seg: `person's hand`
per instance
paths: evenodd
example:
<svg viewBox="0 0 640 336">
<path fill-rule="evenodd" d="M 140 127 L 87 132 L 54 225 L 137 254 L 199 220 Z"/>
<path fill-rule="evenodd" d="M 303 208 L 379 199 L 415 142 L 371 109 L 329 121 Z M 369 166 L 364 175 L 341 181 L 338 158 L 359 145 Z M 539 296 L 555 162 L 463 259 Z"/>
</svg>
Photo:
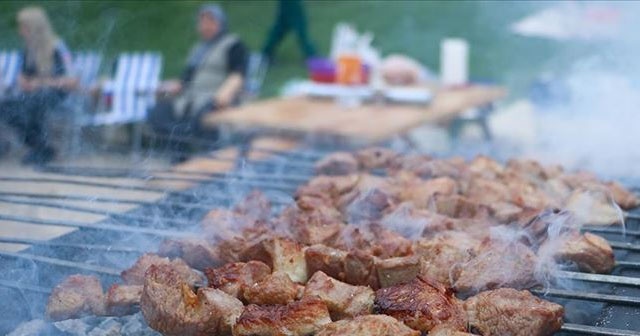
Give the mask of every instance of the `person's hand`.
<svg viewBox="0 0 640 336">
<path fill-rule="evenodd" d="M 233 97 L 230 93 L 226 92 L 222 91 L 224 92 L 217 92 L 215 96 L 214 95 L 214 100 L 218 108 L 225 108 L 231 105 L 232 101 L 233 101 Z"/>
<path fill-rule="evenodd" d="M 21 81 L 20 86 L 21 90 L 27 92 L 35 91 L 37 89 L 42 86 L 42 81 L 38 79 L 34 78 L 32 79 L 25 79 Z"/>
<path fill-rule="evenodd" d="M 181 81 L 177 80 L 169 80 L 162 82 L 158 90 L 161 94 L 164 94 L 170 96 L 175 96 L 179 94 L 182 90 L 182 85 Z"/>
</svg>

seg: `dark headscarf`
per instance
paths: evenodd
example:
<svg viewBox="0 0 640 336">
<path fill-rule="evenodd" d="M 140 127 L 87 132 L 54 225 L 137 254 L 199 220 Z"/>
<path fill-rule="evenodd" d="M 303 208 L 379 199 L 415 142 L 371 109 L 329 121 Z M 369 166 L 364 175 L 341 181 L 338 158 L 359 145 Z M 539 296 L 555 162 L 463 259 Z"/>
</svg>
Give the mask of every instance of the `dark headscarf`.
<svg viewBox="0 0 640 336">
<path fill-rule="evenodd" d="M 187 62 L 187 66 L 183 75 L 183 81 L 187 83 L 190 81 L 194 71 L 202 61 L 208 52 L 228 31 L 228 23 L 226 14 L 220 6 L 216 4 L 206 4 L 200 7 L 198 14 L 199 16 L 205 14 L 210 16 L 215 19 L 219 26 L 219 29 L 215 36 L 208 40 L 199 42 L 190 54 Z"/>
</svg>

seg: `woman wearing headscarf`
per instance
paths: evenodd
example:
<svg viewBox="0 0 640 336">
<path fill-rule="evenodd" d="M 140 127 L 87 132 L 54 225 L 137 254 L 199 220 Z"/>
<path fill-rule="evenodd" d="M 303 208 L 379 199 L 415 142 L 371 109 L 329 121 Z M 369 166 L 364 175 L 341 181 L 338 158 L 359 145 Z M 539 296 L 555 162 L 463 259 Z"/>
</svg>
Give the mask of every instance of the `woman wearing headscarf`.
<svg viewBox="0 0 640 336">
<path fill-rule="evenodd" d="M 199 12 L 197 27 L 200 39 L 192 48 L 187 59 L 186 66 L 180 79 L 166 82 L 161 86 L 161 93 L 165 97 L 150 111 L 149 122 L 155 131 L 168 137 L 173 150 L 184 151 L 184 145 L 180 145 L 180 138 L 189 137 L 194 135 L 215 137 L 215 131 L 206 131 L 201 127 L 200 120 L 205 113 L 224 108 L 238 103 L 242 92 L 248 55 L 246 47 L 238 37 L 228 31 L 227 18 L 222 9 L 216 5 L 210 4 L 202 6 Z M 187 157 L 182 153 L 173 159 L 182 160 Z"/>
<path fill-rule="evenodd" d="M 30 151 L 23 159 L 24 164 L 43 164 L 52 160 L 55 155 L 55 151 L 49 143 L 44 121 L 46 111 L 60 103 L 64 99 L 68 92 L 77 86 L 77 79 L 70 76 L 71 72 L 71 55 L 64 43 L 53 30 L 46 13 L 41 7 L 26 7 L 19 11 L 17 18 L 19 32 L 24 44 L 22 56 L 22 66 L 18 80 L 19 94 L 4 101 L 0 108 L 0 119 L 14 127 L 26 145 L 30 147 Z"/>
</svg>

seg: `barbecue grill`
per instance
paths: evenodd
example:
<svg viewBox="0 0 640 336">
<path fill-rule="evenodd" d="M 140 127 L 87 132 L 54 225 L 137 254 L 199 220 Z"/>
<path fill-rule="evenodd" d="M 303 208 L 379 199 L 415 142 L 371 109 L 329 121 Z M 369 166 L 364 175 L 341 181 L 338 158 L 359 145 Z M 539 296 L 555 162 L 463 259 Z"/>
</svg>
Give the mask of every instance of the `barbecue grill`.
<svg viewBox="0 0 640 336">
<path fill-rule="evenodd" d="M 98 275 L 106 287 L 116 282 L 122 269 L 129 266 L 144 252 L 153 251 L 163 239 L 194 235 L 192 230 L 209 209 L 220 207 L 228 207 L 254 189 L 260 189 L 272 200 L 275 212 L 292 201 L 292 196 L 297 186 L 313 175 L 313 162 L 326 153 L 321 151 L 299 148 L 287 151 L 253 147 L 240 151 L 243 155 L 233 158 L 213 154 L 207 159 L 234 162 L 235 168 L 225 174 L 206 171 L 147 170 L 53 166 L 41 168 L 46 177 L 30 178 L 0 177 L 0 182 L 47 183 L 81 185 L 112 190 L 115 196 L 107 197 L 79 194 L 61 196 L 42 193 L 0 192 L 0 203 L 26 205 L 107 216 L 104 220 L 94 223 L 35 218 L 0 212 L 0 221 L 68 227 L 78 229 L 59 237 L 47 241 L 5 236 L 0 237 L 0 243 L 24 244 L 30 246 L 19 252 L 0 252 L 0 302 L 6 303 L 0 306 L 0 334 L 8 333 L 25 321 L 42 318 L 47 297 L 52 288 L 70 274 L 85 273 Z M 562 304 L 565 308 L 565 324 L 559 335 L 640 335 L 640 210 L 626 213 L 626 229 L 615 227 L 601 227 L 585 228 L 606 238 L 615 250 L 617 265 L 611 276 L 564 271 L 557 272 L 563 286 L 532 290 L 534 294 Z M 133 186 L 114 181 L 117 179 L 189 184 L 189 188 L 168 188 L 164 186 Z M 117 196 L 123 189 L 159 195 L 159 201 L 144 201 Z M 102 204 L 116 204 L 137 206 L 132 210 L 122 213 L 102 209 Z M 250 159 L 245 154 L 260 152 L 269 156 L 261 160 Z M 88 323 L 103 324 L 105 318 L 92 317 Z M 78 201 L 91 201 L 92 207 L 74 205 Z M 102 182 L 79 180 L 77 176 L 92 177 Z M 59 329 L 50 328 L 51 333 Z"/>
</svg>

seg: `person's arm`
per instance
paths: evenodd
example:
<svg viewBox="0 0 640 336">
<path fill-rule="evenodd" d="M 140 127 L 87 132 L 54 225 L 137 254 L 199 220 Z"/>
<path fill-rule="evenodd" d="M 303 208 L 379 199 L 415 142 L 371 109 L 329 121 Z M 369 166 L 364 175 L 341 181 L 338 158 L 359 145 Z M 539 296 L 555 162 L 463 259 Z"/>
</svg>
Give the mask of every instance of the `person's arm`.
<svg viewBox="0 0 640 336">
<path fill-rule="evenodd" d="M 221 86 L 216 91 L 214 95 L 215 102 L 218 107 L 226 107 L 232 104 L 235 98 L 239 96 L 244 86 L 246 67 L 248 57 L 246 47 L 240 42 L 236 42 L 229 50 L 228 58 L 229 62 L 227 66 L 227 73 L 229 74 Z"/>
</svg>

